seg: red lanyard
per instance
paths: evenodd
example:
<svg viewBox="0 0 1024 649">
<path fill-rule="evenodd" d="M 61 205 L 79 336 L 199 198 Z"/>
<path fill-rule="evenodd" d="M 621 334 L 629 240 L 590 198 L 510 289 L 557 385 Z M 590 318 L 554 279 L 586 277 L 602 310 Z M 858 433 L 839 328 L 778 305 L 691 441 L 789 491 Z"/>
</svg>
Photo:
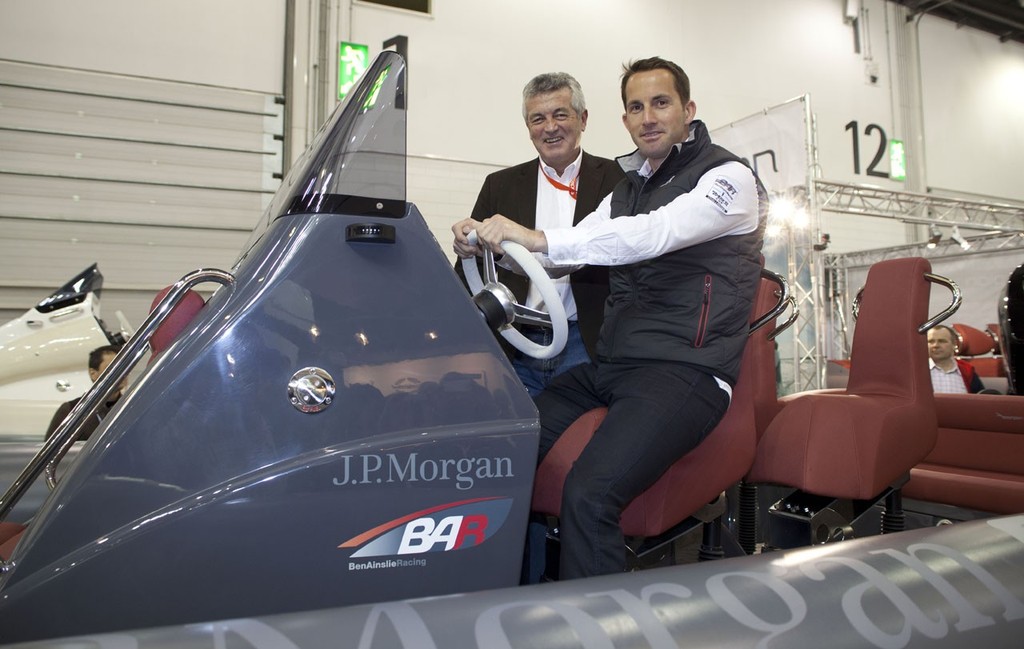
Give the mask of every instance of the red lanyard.
<svg viewBox="0 0 1024 649">
<path fill-rule="evenodd" d="M 573 200 L 577 200 L 577 182 L 579 174 L 578 172 L 570 182 L 568 186 L 549 176 L 544 168 L 543 163 L 539 163 L 542 173 L 552 186 L 562 191 L 567 191 Z"/>
</svg>

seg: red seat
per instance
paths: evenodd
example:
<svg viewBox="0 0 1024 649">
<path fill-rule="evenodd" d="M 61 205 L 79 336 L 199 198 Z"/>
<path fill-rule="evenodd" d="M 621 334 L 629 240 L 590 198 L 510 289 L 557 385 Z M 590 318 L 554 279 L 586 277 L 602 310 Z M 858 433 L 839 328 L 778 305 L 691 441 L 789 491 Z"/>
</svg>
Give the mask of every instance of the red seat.
<svg viewBox="0 0 1024 649">
<path fill-rule="evenodd" d="M 0 560 L 8 561 L 13 553 L 15 547 L 27 527 L 21 524 L 8 522 L 0 522 Z"/>
<path fill-rule="evenodd" d="M 998 341 L 990 331 L 977 329 L 971 326 L 957 323 L 951 326 L 958 338 L 957 355 L 970 363 L 980 377 L 1005 377 L 1005 368 L 1001 357 L 991 355 L 997 353 Z"/>
<path fill-rule="evenodd" d="M 1001 357 L 996 357 L 971 358 L 967 359 L 974 368 L 978 376 L 984 381 L 985 377 L 1005 377 L 1006 373 L 1005 366 Z"/>
<path fill-rule="evenodd" d="M 845 390 L 803 393 L 781 398 L 784 407 L 767 428 L 759 444 L 754 464 L 747 479 L 754 482 L 781 484 L 814 494 L 835 498 L 874 499 L 901 479 L 932 450 L 936 439 L 935 402 L 929 375 L 926 341 L 918 329 L 927 319 L 930 284 L 925 275 L 930 272 L 930 263 L 920 257 L 879 262 L 870 269 L 863 293 L 853 342 L 849 380 Z"/>
<path fill-rule="evenodd" d="M 654 484 L 624 509 L 620 525 L 626 536 L 650 537 L 660 535 L 687 518 L 714 499 L 725 489 L 738 481 L 750 467 L 757 441 L 755 419 L 758 412 L 766 413 L 775 408 L 775 376 L 774 345 L 767 337 L 774 327 L 774 319 L 751 335 L 746 345 L 730 407 L 715 429 L 693 450 L 680 459 Z M 537 469 L 533 495 L 533 509 L 538 512 L 557 516 L 560 512 L 562 489 L 568 471 L 608 411 L 600 407 L 585 414 L 565 431 Z M 775 296 L 776 283 L 762 278 L 752 311 L 755 315 L 766 313 L 778 302 Z M 770 384 L 770 400 L 757 398 L 758 387 Z"/>
<path fill-rule="evenodd" d="M 205 305 L 205 300 L 196 292 L 190 289 L 185 294 L 181 300 L 171 311 L 158 328 L 154 332 L 150 340 L 151 361 L 170 346 L 177 337 Z M 151 303 L 151 311 L 155 309 L 159 303 L 173 287 L 169 286 L 159 292 Z"/>
<path fill-rule="evenodd" d="M 902 491 L 906 497 L 998 514 L 1024 513 L 1024 399 L 1014 395 L 964 394 L 936 394 L 935 398 L 938 424 L 938 438 L 934 448 L 923 461 L 911 470 L 911 479 Z"/>
<path fill-rule="evenodd" d="M 979 356 L 993 352 L 996 346 L 996 342 L 988 332 L 980 330 L 971 326 L 957 323 L 952 325 L 952 328 L 958 336 L 958 354 L 962 356 Z"/>
</svg>

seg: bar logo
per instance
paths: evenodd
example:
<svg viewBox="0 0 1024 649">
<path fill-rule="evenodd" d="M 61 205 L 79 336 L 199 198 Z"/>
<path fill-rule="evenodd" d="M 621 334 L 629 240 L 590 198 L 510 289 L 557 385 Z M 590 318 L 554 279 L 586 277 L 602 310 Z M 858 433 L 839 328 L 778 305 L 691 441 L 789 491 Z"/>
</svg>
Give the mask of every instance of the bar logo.
<svg viewBox="0 0 1024 649">
<path fill-rule="evenodd" d="M 352 554 L 351 558 L 404 555 L 461 550 L 480 545 L 493 536 L 505 522 L 513 500 L 506 497 L 491 497 L 454 502 L 418 511 L 385 523 L 352 538 L 337 547 L 342 548 L 360 548 Z"/>
</svg>

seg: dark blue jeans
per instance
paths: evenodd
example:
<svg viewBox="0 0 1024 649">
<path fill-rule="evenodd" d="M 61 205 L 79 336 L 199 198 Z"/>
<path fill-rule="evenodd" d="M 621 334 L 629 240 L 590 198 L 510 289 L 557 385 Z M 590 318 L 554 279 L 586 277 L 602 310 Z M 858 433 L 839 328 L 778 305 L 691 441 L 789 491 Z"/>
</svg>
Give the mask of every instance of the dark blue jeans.
<svg viewBox="0 0 1024 649">
<path fill-rule="evenodd" d="M 539 409 L 541 426 L 540 459 L 544 457 L 565 429 L 583 413 L 599 406 L 608 406 L 608 414 L 569 472 L 563 492 L 560 520 L 561 540 L 560 579 L 567 579 L 625 571 L 624 538 L 620 526 L 621 511 L 637 496 L 648 488 L 679 458 L 697 446 L 715 426 L 728 408 L 729 398 L 711 375 L 686 365 L 661 363 L 639 364 L 600 364 L 581 365 L 557 377 L 535 401 Z"/>
<path fill-rule="evenodd" d="M 576 321 L 569 321 L 567 341 L 564 350 L 554 358 L 544 360 L 533 358 L 517 351 L 513 359 L 513 368 L 531 397 L 536 397 L 550 382 L 554 377 L 578 365 L 591 362 Z M 550 345 L 553 335 L 552 330 L 547 328 L 530 327 L 521 330 L 524 336 L 537 344 Z"/>
</svg>

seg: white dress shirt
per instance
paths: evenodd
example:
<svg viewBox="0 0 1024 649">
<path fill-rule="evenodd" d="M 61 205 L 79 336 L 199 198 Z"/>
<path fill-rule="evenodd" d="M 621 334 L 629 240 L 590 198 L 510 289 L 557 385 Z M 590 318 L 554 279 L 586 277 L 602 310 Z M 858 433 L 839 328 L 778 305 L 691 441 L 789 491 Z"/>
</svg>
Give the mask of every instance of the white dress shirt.
<svg viewBox="0 0 1024 649">
<path fill-rule="evenodd" d="M 543 229 L 547 240 L 549 265 L 623 265 L 655 258 L 663 254 L 725 236 L 754 232 L 758 225 L 758 198 L 753 173 L 740 162 L 729 162 L 710 170 L 701 177 L 693 190 L 648 213 L 610 218 L 611 195 L 605 197 L 597 209 L 573 228 Z M 728 194 L 721 189 L 725 184 L 737 190 L 735 194 Z M 639 173 L 650 175 L 650 167 L 646 163 Z"/>
<path fill-rule="evenodd" d="M 934 393 L 957 393 L 964 394 L 968 392 L 958 365 L 954 362 L 953 366 L 951 370 L 944 370 L 935 363 L 933 359 L 929 358 L 930 372 Z"/>
<path fill-rule="evenodd" d="M 572 228 L 576 205 L 576 199 L 567 191 L 554 186 L 548 179 L 548 177 L 567 187 L 575 181 L 576 187 L 584 179 L 578 178 L 582 157 L 582 149 L 575 161 L 567 166 L 561 175 L 541 160 L 537 173 L 537 199 L 535 217 L 535 229 L 540 230 Z M 570 285 L 570 276 L 566 274 L 552 279 L 561 298 L 568 320 L 573 321 L 577 320 L 577 309 Z M 547 311 L 539 291 L 531 281 L 525 306 L 536 309 Z M 543 255 L 536 253 L 535 257 L 544 264 Z"/>
</svg>

